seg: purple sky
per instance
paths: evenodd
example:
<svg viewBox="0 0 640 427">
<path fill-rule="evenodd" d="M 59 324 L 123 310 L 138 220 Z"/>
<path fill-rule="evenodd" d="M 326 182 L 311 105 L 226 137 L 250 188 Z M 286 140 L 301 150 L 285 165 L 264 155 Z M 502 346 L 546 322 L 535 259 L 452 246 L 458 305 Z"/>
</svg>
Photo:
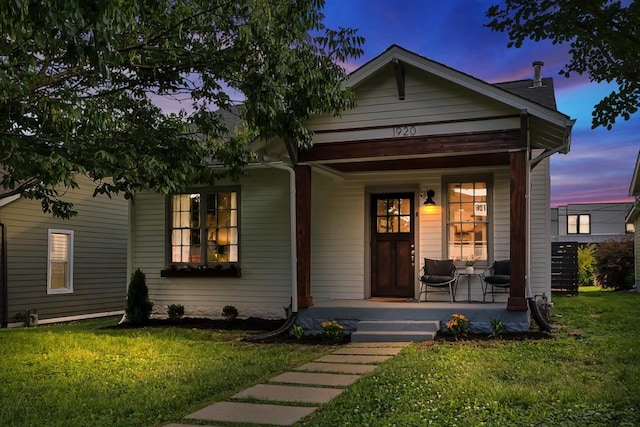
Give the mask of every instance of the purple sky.
<svg viewBox="0 0 640 427">
<path fill-rule="evenodd" d="M 484 16 L 487 9 L 499 0 L 326 0 L 325 13 L 327 26 L 333 28 L 338 26 L 356 28 L 366 39 L 364 56 L 345 66 L 350 71 L 363 64 L 394 44 L 491 83 L 531 78 L 533 71 L 531 64 L 535 59 L 544 61 L 543 77 L 553 77 L 559 111 L 577 120 L 573 128 L 571 148 L 569 155 L 553 154 L 551 162 L 552 206 L 574 203 L 623 202 L 633 201 L 628 195 L 629 186 L 640 145 L 640 114 L 635 114 L 630 121 L 618 120 L 611 131 L 604 129 L 591 130 L 591 112 L 595 104 L 604 96 L 612 91 L 611 85 L 590 83 L 588 77 L 575 75 L 568 79 L 557 73 L 569 59 L 568 46 L 555 46 L 547 42 L 527 42 L 519 49 L 507 48 L 508 38 L 506 34 L 494 32 L 482 26 L 489 20 Z"/>
</svg>

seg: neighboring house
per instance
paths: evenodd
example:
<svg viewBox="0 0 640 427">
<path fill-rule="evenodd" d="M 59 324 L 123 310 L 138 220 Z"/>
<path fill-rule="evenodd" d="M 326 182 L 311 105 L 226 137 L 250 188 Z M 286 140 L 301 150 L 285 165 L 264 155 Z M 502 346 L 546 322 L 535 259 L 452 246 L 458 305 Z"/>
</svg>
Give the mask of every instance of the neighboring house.
<svg viewBox="0 0 640 427">
<path fill-rule="evenodd" d="M 538 64 L 534 79 L 492 85 L 394 45 L 352 73 L 346 83 L 355 93 L 356 107 L 338 117 L 316 116 L 307 124 L 314 133 L 314 146 L 307 150 L 287 149 L 281 140 L 257 140 L 253 148 L 266 162 L 250 167 L 239 182 L 196 183 L 186 192 L 168 197 L 150 192 L 138 193 L 132 206 L 131 266 L 144 270 L 156 312 L 164 315 L 168 304 L 184 304 L 187 314 L 219 317 L 224 305 L 235 305 L 243 316 L 283 317 L 283 307 L 292 303 L 294 312 L 340 299 L 344 303 L 340 318 L 349 318 L 350 302 L 358 303 L 373 297 L 418 298 L 419 288 L 417 278 L 424 258 L 453 259 L 461 266 L 472 257 L 480 272 L 494 260 L 511 259 L 511 293 L 496 299 L 503 313 L 521 313 L 528 328 L 527 295 L 550 293 L 550 192 L 549 155 L 568 152 L 573 120 L 556 110 L 552 79 L 541 78 Z M 482 310 L 492 305 L 465 304 L 461 310 Z M 472 284 L 472 299 L 482 299 L 478 282 Z M 433 189 L 435 205 L 424 205 L 428 191 Z M 461 282 L 458 297 L 466 297 L 466 283 Z M 449 301 L 445 293 L 439 301 Z"/>
<path fill-rule="evenodd" d="M 635 202 L 632 207 L 626 218 L 626 223 L 635 229 L 634 238 L 635 275 L 635 288 L 637 292 L 640 292 L 640 151 L 639 151 L 629 190 L 629 195 L 635 197 Z"/>
<path fill-rule="evenodd" d="M 551 242 L 558 242 L 595 243 L 607 240 L 622 238 L 633 232 L 626 222 L 626 217 L 634 203 L 592 203 L 590 204 L 570 204 L 551 209 Z"/>
<path fill-rule="evenodd" d="M 0 194 L 0 227 L 2 234 L 2 254 L 0 265 L 2 294 L 2 327 L 22 324 L 27 310 L 38 315 L 40 324 L 61 321 L 95 317 L 122 313 L 125 305 L 127 278 L 127 256 L 128 214 L 127 202 L 121 196 L 93 196 L 94 184 L 85 177 L 78 177 L 79 188 L 67 191 L 62 200 L 72 202 L 78 214 L 71 219 L 60 219 L 44 213 L 39 201 L 25 198 L 3 190 Z"/>
</svg>

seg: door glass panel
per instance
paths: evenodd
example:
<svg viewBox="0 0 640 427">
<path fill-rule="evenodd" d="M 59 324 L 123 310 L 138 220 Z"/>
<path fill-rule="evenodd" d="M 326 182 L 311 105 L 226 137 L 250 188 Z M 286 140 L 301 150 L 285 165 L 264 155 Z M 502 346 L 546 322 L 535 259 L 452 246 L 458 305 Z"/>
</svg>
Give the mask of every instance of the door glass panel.
<svg viewBox="0 0 640 427">
<path fill-rule="evenodd" d="M 410 213 L 410 206 L 411 204 L 409 199 L 400 199 L 399 204 L 400 202 L 400 214 L 403 215 L 409 215 Z"/>
<path fill-rule="evenodd" d="M 380 216 L 386 216 L 387 212 L 387 200 L 378 200 L 377 203 L 377 215 Z"/>
<path fill-rule="evenodd" d="M 403 233 L 407 233 L 411 231 L 411 217 L 407 215 L 408 216 L 401 216 L 400 219 L 400 229 L 399 231 Z"/>
<path fill-rule="evenodd" d="M 388 232 L 387 223 L 387 218 L 385 217 L 383 218 L 378 218 L 377 223 L 377 232 L 380 233 L 386 233 Z"/>
</svg>

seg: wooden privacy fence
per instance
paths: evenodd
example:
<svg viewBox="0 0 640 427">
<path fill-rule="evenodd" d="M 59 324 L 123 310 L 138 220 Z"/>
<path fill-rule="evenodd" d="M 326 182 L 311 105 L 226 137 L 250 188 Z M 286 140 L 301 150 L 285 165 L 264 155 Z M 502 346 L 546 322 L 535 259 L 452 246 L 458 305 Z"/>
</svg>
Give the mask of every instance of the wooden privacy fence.
<svg viewBox="0 0 640 427">
<path fill-rule="evenodd" d="M 578 243 L 574 242 L 552 242 L 551 273 L 551 287 L 552 293 L 563 294 L 578 294 Z"/>
</svg>

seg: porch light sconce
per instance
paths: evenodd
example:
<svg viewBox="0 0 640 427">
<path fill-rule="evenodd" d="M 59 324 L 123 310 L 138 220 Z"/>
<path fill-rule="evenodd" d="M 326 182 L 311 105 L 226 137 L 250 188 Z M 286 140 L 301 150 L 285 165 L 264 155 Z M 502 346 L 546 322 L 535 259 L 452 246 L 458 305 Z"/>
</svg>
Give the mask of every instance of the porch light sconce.
<svg viewBox="0 0 640 427">
<path fill-rule="evenodd" d="M 435 194 L 434 190 L 429 189 L 431 190 L 427 190 L 424 192 L 425 198 L 424 205 L 431 205 L 435 206 L 437 204 L 436 203 L 433 199 L 433 198 L 435 195 Z"/>
</svg>

